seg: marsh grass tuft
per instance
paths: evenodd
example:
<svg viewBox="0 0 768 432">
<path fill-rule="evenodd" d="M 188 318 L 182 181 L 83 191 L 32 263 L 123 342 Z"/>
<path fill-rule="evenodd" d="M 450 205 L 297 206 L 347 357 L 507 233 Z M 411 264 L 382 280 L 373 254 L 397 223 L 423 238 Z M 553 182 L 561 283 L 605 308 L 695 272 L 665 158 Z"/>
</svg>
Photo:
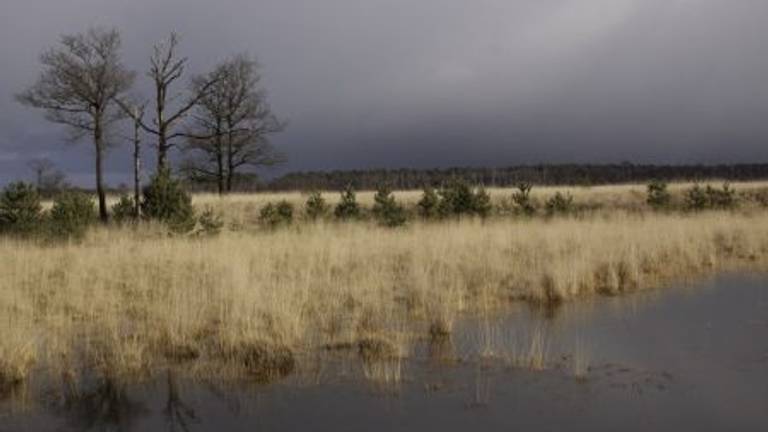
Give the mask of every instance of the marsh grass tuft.
<svg viewBox="0 0 768 432">
<path fill-rule="evenodd" d="M 449 338 L 451 334 L 452 330 L 452 323 L 444 319 L 435 319 L 430 325 L 428 331 L 431 340 L 441 340 Z"/>
<path fill-rule="evenodd" d="M 509 360 L 514 367 L 536 371 L 540 371 L 546 369 L 549 365 L 549 342 L 546 331 L 542 327 L 537 327 L 529 332 L 526 338 L 514 342 Z"/>
<path fill-rule="evenodd" d="M 293 353 L 288 347 L 261 342 L 253 342 L 249 343 L 244 343 L 234 348 L 228 353 L 231 359 L 241 364 L 244 368 L 248 376 L 252 377 L 261 382 L 265 382 L 284 377 L 292 373 L 296 365 L 296 361 Z"/>
<path fill-rule="evenodd" d="M 400 353 L 396 344 L 390 340 L 380 337 L 365 337 L 358 341 L 357 344 L 358 353 L 362 359 L 366 362 L 385 360 L 392 359 L 400 357 Z"/>
<path fill-rule="evenodd" d="M 22 341 L 10 335 L 9 339 L 0 345 L 0 400 L 8 395 L 13 393 L 26 383 L 37 358 L 37 354 L 34 347 L 30 341 Z"/>
</svg>

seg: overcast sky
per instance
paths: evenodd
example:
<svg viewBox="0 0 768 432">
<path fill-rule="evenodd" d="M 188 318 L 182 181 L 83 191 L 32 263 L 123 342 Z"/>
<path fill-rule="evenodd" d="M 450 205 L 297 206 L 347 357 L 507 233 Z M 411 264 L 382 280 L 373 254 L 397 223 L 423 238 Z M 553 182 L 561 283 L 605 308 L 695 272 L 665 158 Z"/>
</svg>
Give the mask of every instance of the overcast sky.
<svg viewBox="0 0 768 432">
<path fill-rule="evenodd" d="M 42 156 L 55 160 L 75 183 L 92 183 L 91 143 L 66 144 L 63 128 L 46 122 L 41 113 L 16 104 L 12 95 L 35 81 L 40 51 L 56 43 L 60 34 L 79 32 L 92 25 L 117 27 L 122 33 L 125 63 L 139 72 L 146 70 L 152 45 L 174 29 L 182 36 L 181 52 L 190 58 L 190 73 L 201 72 L 232 53 L 251 52 L 260 60 L 272 108 L 291 124 L 273 143 L 287 153 L 289 161 L 279 172 L 310 169 L 382 167 L 433 167 L 463 165 L 504 165 L 545 162 L 646 162 L 665 163 L 768 162 L 768 0 L 121 0 L 2 0 L 0 7 L 0 184 L 12 178 L 31 177 L 25 161 Z M 129 179 L 130 165 L 127 143 L 111 153 L 106 168 L 111 184 Z M 137 90 L 149 96 L 147 77 L 140 73 Z"/>
</svg>

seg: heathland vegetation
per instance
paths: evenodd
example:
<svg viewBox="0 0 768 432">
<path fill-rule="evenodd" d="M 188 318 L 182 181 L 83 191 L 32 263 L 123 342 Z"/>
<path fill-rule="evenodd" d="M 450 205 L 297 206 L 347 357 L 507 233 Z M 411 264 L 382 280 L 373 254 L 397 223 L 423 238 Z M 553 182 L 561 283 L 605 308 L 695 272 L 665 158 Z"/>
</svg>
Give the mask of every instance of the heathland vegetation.
<svg viewBox="0 0 768 432">
<path fill-rule="evenodd" d="M 666 184 L 662 175 L 650 183 L 587 187 L 540 187 L 521 179 L 510 188 L 483 187 L 495 183 L 462 175 L 424 179 L 417 183 L 377 182 L 374 189 L 352 179 L 342 185 L 318 182 L 300 192 L 234 194 L 238 180 L 253 174 L 252 167 L 276 164 L 284 159 L 266 139 L 284 127 L 267 106 L 255 61 L 244 55 L 232 57 L 208 72 L 192 78 L 181 99 L 170 97 L 185 70 L 186 58 L 178 56 L 176 34 L 154 47 L 148 72 L 155 96 L 152 105 L 130 93 L 135 75 L 120 62 L 118 32 L 97 29 L 68 37 L 41 57 L 44 70 L 37 82 L 18 97 L 22 103 L 45 110 L 48 119 L 68 125 L 77 136 L 89 135 L 95 147 L 95 196 L 67 189 L 50 163 L 34 163 L 37 185 L 18 182 L 5 186 L 0 196 L 0 395 L 31 385 L 58 385 L 76 395 L 78 383 L 92 379 L 143 379 L 171 369 L 192 377 L 270 380 L 301 368 L 319 353 L 341 350 L 358 355 L 367 369 L 395 378 L 399 372 L 376 367 L 376 361 L 402 359 L 416 340 L 450 338 L 456 318 L 466 313 L 486 316 L 512 302 L 525 302 L 552 312 L 565 301 L 596 294 L 613 295 L 732 269 L 765 270 L 768 260 L 768 183 Z M 106 132 L 123 119 L 133 127 L 133 193 L 109 196 L 102 178 L 102 157 L 107 148 Z M 140 185 L 141 147 L 143 135 L 153 137 L 157 165 L 148 184 Z M 541 339 L 532 338 L 529 359 L 515 356 L 514 365 L 543 366 Z M 213 185 L 216 194 L 189 194 L 179 175 Z M 184 148 L 181 170 L 172 171 L 170 153 L 178 145 Z"/>
<path fill-rule="evenodd" d="M 97 220 L 92 200 L 66 195 L 42 203 L 33 187 L 17 183 L 7 187 L 0 200 L 0 263 L 0 309 L 5 337 L 0 340 L 0 389 L 15 389 L 39 375 L 72 386 L 89 373 L 113 379 L 146 379 L 170 367 L 191 377 L 271 379 L 301 368 L 318 353 L 343 349 L 358 353 L 364 363 L 407 356 L 414 340 L 450 337 L 454 321 L 463 314 L 488 315 L 517 300 L 554 312 L 560 304 L 582 296 L 618 294 L 734 269 L 764 270 L 768 262 L 768 184 L 744 183 L 731 185 L 663 184 L 565 188 L 520 186 L 515 189 L 483 189 L 458 181 L 422 191 L 356 191 L 269 194 L 187 195 L 176 182 L 159 176 L 143 191 L 141 220 L 129 212 L 111 225 L 80 223 Z M 516 358 L 515 363 L 541 365 L 542 359 Z M 125 200 L 114 198 L 112 207 L 118 212 Z"/>
</svg>

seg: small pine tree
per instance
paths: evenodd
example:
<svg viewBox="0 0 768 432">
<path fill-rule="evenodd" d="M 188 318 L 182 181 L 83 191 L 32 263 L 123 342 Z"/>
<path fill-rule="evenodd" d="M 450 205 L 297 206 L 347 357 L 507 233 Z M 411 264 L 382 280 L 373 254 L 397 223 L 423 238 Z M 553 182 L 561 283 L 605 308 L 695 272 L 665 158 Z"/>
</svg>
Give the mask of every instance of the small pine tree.
<svg viewBox="0 0 768 432">
<path fill-rule="evenodd" d="M 429 219 L 434 218 L 438 216 L 438 210 L 440 199 L 438 195 L 432 187 L 427 186 L 423 189 L 423 193 L 421 198 L 417 204 L 419 210 L 419 214 L 424 218 Z"/>
<path fill-rule="evenodd" d="M 136 221 L 136 210 L 133 197 L 126 195 L 122 195 L 117 203 L 114 204 L 111 208 L 111 214 L 113 221 L 119 224 Z"/>
<path fill-rule="evenodd" d="M 269 203 L 260 210 L 259 221 L 264 225 L 270 228 L 275 228 L 281 225 L 288 225 L 292 223 L 293 217 L 293 205 L 284 200 L 277 203 Z"/>
<path fill-rule="evenodd" d="M 536 211 L 533 201 L 530 195 L 532 188 L 532 183 L 519 183 L 517 186 L 517 191 L 512 194 L 512 202 L 515 204 L 517 211 L 527 216 L 533 215 Z"/>
<path fill-rule="evenodd" d="M 207 207 L 200 215 L 198 219 L 199 230 L 197 234 L 211 236 L 218 235 L 221 231 L 224 225 L 224 223 L 220 215 L 215 212 L 212 207 Z"/>
<path fill-rule="evenodd" d="M 730 187 L 730 183 L 725 182 L 720 190 L 709 186 L 707 186 L 706 191 L 708 198 L 710 208 L 721 209 L 731 209 L 737 206 L 737 200 L 736 191 Z"/>
<path fill-rule="evenodd" d="M 689 189 L 685 193 L 685 205 L 688 210 L 698 211 L 707 209 L 709 206 L 709 199 L 706 190 L 702 188 L 700 184 L 696 183 Z"/>
<path fill-rule="evenodd" d="M 438 206 L 438 212 L 442 217 L 464 215 L 473 213 L 475 208 L 474 201 L 474 195 L 469 185 L 464 181 L 457 178 L 451 178 L 439 192 L 440 198 L 440 202 Z"/>
<path fill-rule="evenodd" d="M 316 220 L 322 218 L 327 214 L 328 210 L 328 206 L 325 200 L 320 192 L 316 191 L 312 191 L 309 196 L 305 204 L 305 212 L 308 218 L 312 220 Z"/>
<path fill-rule="evenodd" d="M 184 190 L 180 182 L 172 177 L 169 170 L 165 169 L 155 174 L 143 191 L 142 213 L 146 218 L 166 223 L 174 232 L 189 232 L 194 228 L 196 221 L 190 195 Z"/>
<path fill-rule="evenodd" d="M 374 199 L 374 205 L 372 211 L 375 217 L 382 226 L 395 227 L 404 225 L 406 221 L 405 209 L 401 205 L 396 202 L 395 198 L 388 187 L 383 186 L 377 189 Z"/>
<path fill-rule="evenodd" d="M 264 225 L 270 228 L 275 228 L 281 225 L 290 225 L 293 221 L 293 205 L 287 201 L 283 200 L 276 203 L 268 203 L 263 207 L 259 213 L 259 221 Z"/>
<path fill-rule="evenodd" d="M 768 190 L 764 189 L 758 189 L 760 190 L 755 190 L 747 193 L 747 197 L 763 208 L 768 208 Z"/>
<path fill-rule="evenodd" d="M 276 207 L 277 213 L 282 221 L 284 221 L 288 224 L 292 223 L 294 210 L 292 204 L 285 200 L 282 200 L 278 202 Z"/>
<path fill-rule="evenodd" d="M 655 180 L 647 185 L 647 203 L 653 208 L 657 210 L 663 209 L 668 207 L 671 201 L 671 196 L 667 189 L 667 183 L 659 180 Z"/>
<path fill-rule="evenodd" d="M 275 228 L 279 223 L 279 219 L 277 215 L 276 205 L 271 202 L 262 207 L 259 213 L 259 222 L 264 225 L 270 228 Z"/>
<path fill-rule="evenodd" d="M 8 185 L 0 195 L 0 232 L 7 232 L 21 234 L 29 234 L 39 227 L 42 216 L 42 206 L 40 202 L 40 197 L 36 189 L 33 185 L 22 182 L 16 182 Z"/>
<path fill-rule="evenodd" d="M 51 232 L 54 236 L 65 237 L 79 238 L 83 237 L 88 227 L 96 221 L 96 210 L 94 202 L 90 196 L 84 193 L 75 191 L 62 193 L 54 199 L 53 206 L 50 212 Z"/>
<path fill-rule="evenodd" d="M 546 208 L 547 214 L 551 216 L 556 215 L 564 215 L 569 214 L 573 212 L 573 198 L 570 194 L 566 193 L 564 194 L 559 191 L 547 201 L 545 206 Z"/>
<path fill-rule="evenodd" d="M 491 198 L 483 186 L 480 186 L 474 193 L 472 205 L 474 213 L 482 218 L 488 217 L 493 209 Z"/>
<path fill-rule="evenodd" d="M 360 208 L 356 200 L 356 195 L 354 190 L 350 183 L 341 194 L 341 199 L 335 208 L 334 213 L 336 218 L 344 220 L 354 219 L 360 217 Z"/>
</svg>

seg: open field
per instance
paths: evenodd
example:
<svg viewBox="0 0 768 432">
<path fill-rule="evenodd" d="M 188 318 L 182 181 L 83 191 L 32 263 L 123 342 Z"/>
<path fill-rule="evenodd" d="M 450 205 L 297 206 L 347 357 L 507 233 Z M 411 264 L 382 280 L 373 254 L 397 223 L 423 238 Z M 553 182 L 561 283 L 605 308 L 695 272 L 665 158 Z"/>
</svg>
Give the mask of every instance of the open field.
<svg viewBox="0 0 768 432">
<path fill-rule="evenodd" d="M 532 199 L 541 204 L 558 192 L 570 194 L 577 205 L 605 210 L 643 211 L 648 209 L 646 202 L 646 184 L 624 184 L 626 185 L 580 186 L 534 186 L 531 193 Z M 293 204 L 296 208 L 302 209 L 308 194 L 300 192 L 278 192 L 276 193 L 242 194 L 237 193 L 224 196 L 206 193 L 194 195 L 193 201 L 196 206 L 201 207 L 209 206 L 221 211 L 229 220 L 247 223 L 249 218 L 258 215 L 258 209 L 270 202 L 285 200 Z M 761 182 L 742 182 L 730 183 L 731 187 L 740 194 L 751 194 L 768 191 L 768 181 Z M 515 189 L 511 188 L 489 188 L 485 190 L 490 194 L 493 203 L 497 206 L 512 205 L 508 202 Z M 410 190 L 408 191 L 395 191 L 393 194 L 397 200 L 407 206 L 414 206 L 422 196 L 422 190 Z M 684 191 L 692 187 L 695 183 L 671 183 L 668 188 L 674 202 L 682 203 Z M 357 201 L 366 208 L 373 205 L 375 191 L 361 191 L 357 193 Z M 331 206 L 339 201 L 339 191 L 324 191 L 323 196 Z M 719 181 L 707 181 L 699 184 L 720 187 L 724 183 Z"/>
<path fill-rule="evenodd" d="M 619 185 L 582 186 L 534 186 L 531 193 L 533 199 L 543 202 L 557 192 L 568 193 L 574 197 L 575 202 L 593 206 L 598 205 L 607 209 L 639 210 L 645 208 L 646 190 L 647 184 L 621 184 Z M 307 192 L 286 192 L 234 193 L 222 196 L 214 193 L 197 193 L 193 195 L 193 203 L 200 208 L 210 206 L 233 218 L 244 217 L 251 213 L 257 213 L 258 209 L 270 202 L 286 200 L 298 208 L 302 207 L 307 198 Z M 768 181 L 756 181 L 754 182 L 733 182 L 729 185 L 739 193 L 746 194 L 768 191 Z M 408 206 L 415 205 L 422 195 L 421 189 L 393 192 L 398 201 Z M 490 187 L 486 189 L 494 203 L 498 205 L 509 199 L 516 189 L 510 188 L 496 188 Z M 685 183 L 669 183 L 669 190 L 674 200 L 681 201 L 683 192 L 693 186 L 692 182 Z M 357 200 L 362 206 L 371 207 L 375 191 L 363 190 L 357 193 Z M 339 191 L 322 191 L 323 196 L 329 204 L 334 205 L 339 201 Z M 709 185 L 720 188 L 724 181 L 712 180 L 698 183 L 703 186 Z M 110 207 L 118 201 L 119 195 L 108 196 L 108 202 Z M 44 208 L 50 208 L 52 201 L 44 201 Z"/>
<path fill-rule="evenodd" d="M 49 245 L 0 238 L 0 391 L 40 376 L 73 384 L 86 374 L 117 377 L 147 377 L 172 365 L 195 377 L 235 376 L 265 379 L 301 368 L 303 359 L 319 350 L 350 349 L 364 359 L 407 356 L 410 343 L 418 338 L 450 336 L 453 321 L 462 314 L 487 314 L 517 300 L 552 309 L 562 302 L 596 294 L 612 295 L 710 275 L 721 270 L 768 270 L 768 212 L 756 208 L 683 214 L 627 211 L 620 203 L 643 205 L 643 185 L 568 189 L 580 201 L 593 200 L 615 210 L 578 218 L 492 218 L 485 221 L 466 219 L 430 223 L 414 221 L 402 229 L 386 229 L 369 222 L 331 223 L 297 223 L 289 228 L 228 230 L 213 238 L 170 237 L 154 226 L 94 229 L 80 242 Z M 195 196 L 197 206 L 212 205 L 234 221 L 250 219 L 262 203 L 281 198 L 301 202 L 301 193 L 275 195 Z M 417 191 L 395 195 L 408 203 L 419 198 Z M 741 192 L 766 185 L 736 184 Z M 497 201 L 509 191 L 492 190 Z M 368 206 L 370 195 L 361 192 L 360 201 Z M 563 188 L 541 189 L 537 193 L 546 194 Z"/>
</svg>

